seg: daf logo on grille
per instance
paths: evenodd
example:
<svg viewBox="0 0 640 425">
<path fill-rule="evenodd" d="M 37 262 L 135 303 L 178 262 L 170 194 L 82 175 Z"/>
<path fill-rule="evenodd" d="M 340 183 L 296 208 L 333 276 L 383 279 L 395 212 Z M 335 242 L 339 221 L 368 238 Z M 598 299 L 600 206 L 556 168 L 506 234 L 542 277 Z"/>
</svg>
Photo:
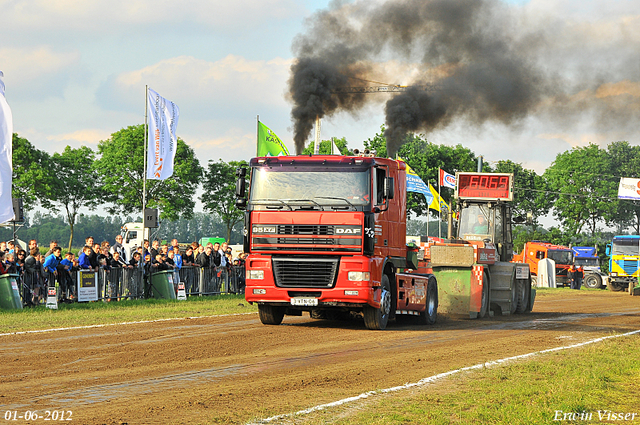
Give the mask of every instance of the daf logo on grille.
<svg viewBox="0 0 640 425">
<path fill-rule="evenodd" d="M 337 233 L 335 234 L 359 234 L 361 233 L 361 229 L 359 228 L 336 228 L 335 232 Z"/>
<path fill-rule="evenodd" d="M 252 231 L 254 233 L 276 233 L 276 227 L 274 226 L 253 226 Z"/>
</svg>

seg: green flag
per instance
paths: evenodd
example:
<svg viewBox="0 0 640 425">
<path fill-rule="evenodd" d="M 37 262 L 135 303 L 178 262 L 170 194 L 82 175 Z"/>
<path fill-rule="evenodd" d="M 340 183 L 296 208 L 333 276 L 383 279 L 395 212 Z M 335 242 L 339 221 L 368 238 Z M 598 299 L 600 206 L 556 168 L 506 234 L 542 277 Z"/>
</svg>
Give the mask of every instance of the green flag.
<svg viewBox="0 0 640 425">
<path fill-rule="evenodd" d="M 289 155 L 289 152 L 284 144 L 272 130 L 260 122 L 258 122 L 257 156 L 274 156 Z"/>
</svg>

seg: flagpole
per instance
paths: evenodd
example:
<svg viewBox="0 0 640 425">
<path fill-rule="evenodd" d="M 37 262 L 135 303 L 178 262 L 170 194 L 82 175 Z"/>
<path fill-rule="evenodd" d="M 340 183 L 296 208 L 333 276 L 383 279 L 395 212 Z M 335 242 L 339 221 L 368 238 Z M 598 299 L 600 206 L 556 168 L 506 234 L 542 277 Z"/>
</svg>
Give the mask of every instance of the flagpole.
<svg viewBox="0 0 640 425">
<path fill-rule="evenodd" d="M 321 120 L 319 116 L 316 116 L 315 138 L 314 147 L 314 155 L 319 155 L 320 136 L 321 126 Z"/>
<path fill-rule="evenodd" d="M 441 207 L 440 203 L 441 195 L 440 196 L 441 182 L 439 177 L 438 192 L 438 204 L 439 208 L 438 210 L 439 220 L 438 225 L 439 229 L 439 238 L 441 238 Z"/>
<path fill-rule="evenodd" d="M 146 201 L 146 185 L 147 163 L 147 149 L 148 117 L 148 85 L 145 85 L 145 111 L 144 134 L 144 154 L 143 185 L 143 195 L 142 210 L 143 224 L 144 220 Z M 143 228 L 143 239 L 145 237 Z"/>
<path fill-rule="evenodd" d="M 430 216 L 430 207 L 428 201 L 427 203 L 427 238 L 427 243 L 428 241 L 429 234 Z"/>
<path fill-rule="evenodd" d="M 259 125 L 260 123 L 259 119 L 259 115 L 257 115 L 257 129 L 256 146 L 256 156 L 259 156 Z"/>
</svg>

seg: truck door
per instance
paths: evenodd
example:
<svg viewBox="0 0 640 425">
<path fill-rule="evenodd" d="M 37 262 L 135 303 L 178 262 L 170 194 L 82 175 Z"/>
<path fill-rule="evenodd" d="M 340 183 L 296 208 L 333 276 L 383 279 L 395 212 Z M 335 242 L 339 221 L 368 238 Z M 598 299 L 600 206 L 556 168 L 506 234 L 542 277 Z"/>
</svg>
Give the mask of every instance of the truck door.
<svg viewBox="0 0 640 425">
<path fill-rule="evenodd" d="M 390 243 L 389 236 L 389 219 L 388 206 L 389 206 L 384 194 L 385 182 L 387 175 L 387 168 L 382 166 L 376 166 L 374 176 L 374 191 L 375 207 L 381 211 L 376 214 L 375 226 L 376 224 L 376 247 L 380 254 L 381 255 L 387 255 L 388 249 Z"/>
</svg>

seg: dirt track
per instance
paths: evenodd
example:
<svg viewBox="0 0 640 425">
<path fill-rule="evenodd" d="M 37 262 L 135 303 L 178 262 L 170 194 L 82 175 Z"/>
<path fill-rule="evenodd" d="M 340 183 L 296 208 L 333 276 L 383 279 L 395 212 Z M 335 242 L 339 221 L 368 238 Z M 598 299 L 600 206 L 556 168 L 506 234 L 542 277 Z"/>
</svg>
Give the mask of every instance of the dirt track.
<svg viewBox="0 0 640 425">
<path fill-rule="evenodd" d="M 373 390 L 399 385 L 463 366 L 587 340 L 614 332 L 619 333 L 640 328 L 640 298 L 606 291 L 591 292 L 566 290 L 561 293 L 539 297 L 531 314 L 472 320 L 444 318 L 431 328 L 410 324 L 392 324 L 385 332 L 365 331 L 362 321 L 334 322 L 313 320 L 308 317 L 285 317 L 284 326 L 262 326 L 256 314 L 226 317 L 168 321 L 138 325 L 122 325 L 0 337 L 0 422 L 8 409 L 22 415 L 26 411 L 64 410 L 73 412 L 73 423 L 99 424 L 180 423 L 240 423 L 306 408 Z"/>
</svg>

